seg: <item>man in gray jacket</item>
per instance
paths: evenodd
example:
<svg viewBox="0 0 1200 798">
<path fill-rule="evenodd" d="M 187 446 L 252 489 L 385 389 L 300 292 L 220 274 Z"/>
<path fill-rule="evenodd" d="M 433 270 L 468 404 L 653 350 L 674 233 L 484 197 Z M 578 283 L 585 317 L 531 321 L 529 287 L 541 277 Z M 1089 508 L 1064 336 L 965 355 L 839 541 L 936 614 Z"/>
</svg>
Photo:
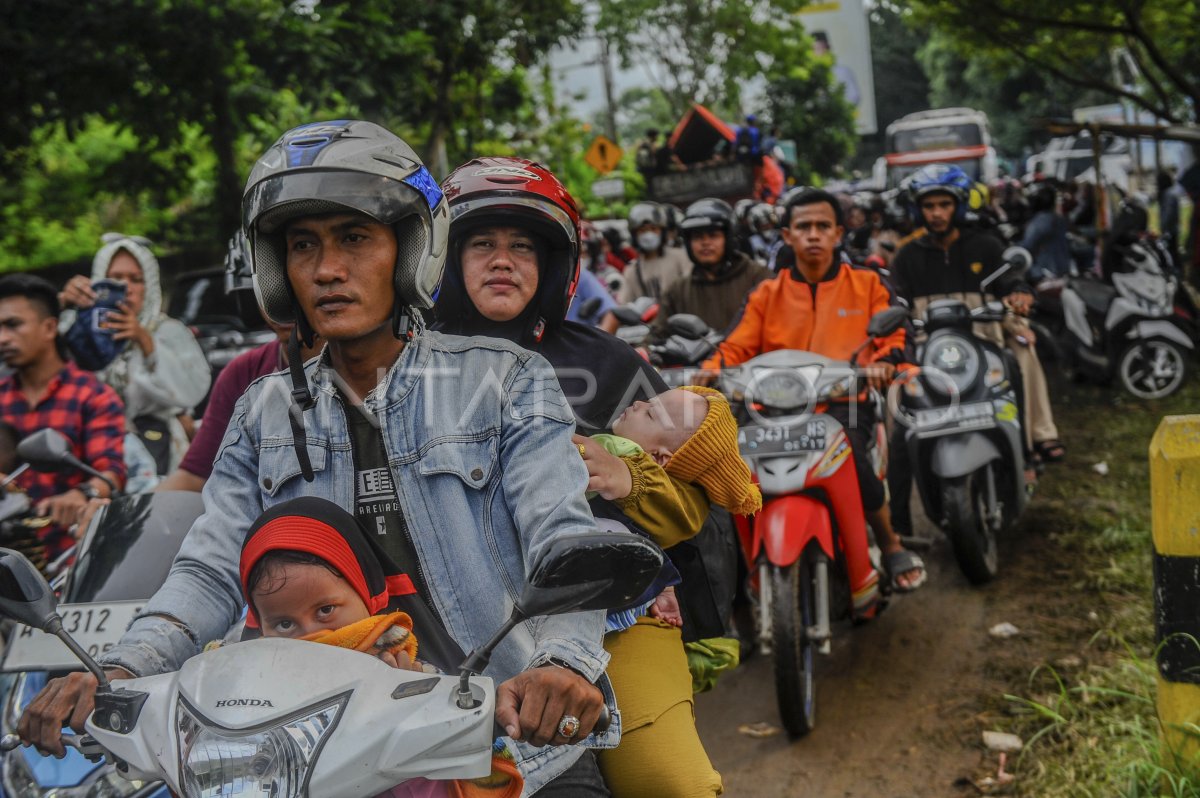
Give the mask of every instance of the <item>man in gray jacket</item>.
<svg viewBox="0 0 1200 798">
<path fill-rule="evenodd" d="M 371 122 L 340 121 L 307 125 L 288 132 L 261 158 L 250 177 L 242 210 L 253 253 L 256 287 L 267 315 L 278 323 L 296 322 L 289 372 L 271 375 L 254 382 L 236 406 L 204 493 L 205 513 L 190 530 L 168 577 L 117 645 L 99 659 L 116 679 L 174 670 L 236 622 L 243 606 L 238 569 L 243 536 L 264 509 L 302 495 L 320 495 L 355 513 L 427 608 L 426 636 L 442 631 L 465 651 L 484 643 L 506 618 L 535 555 L 556 540 L 595 529 L 584 495 L 589 476 L 571 441 L 575 421 L 549 366 L 540 356 L 503 341 L 422 332 L 416 308 L 430 306 L 444 266 L 448 221 L 446 199 L 408 144 Z M 517 756 L 527 791 L 549 796 L 608 796 L 590 751 L 570 744 L 588 738 L 607 696 L 602 612 L 547 617 L 519 628 L 498 647 L 486 672 L 498 681 L 496 720 L 517 743 Z M 96 682 L 90 675 L 76 674 L 49 683 L 20 720 L 21 737 L 52 753 L 61 753 L 60 726 L 81 727 L 92 706 Z M 318 333 L 328 344 L 320 357 L 301 367 L 298 346 Z M 620 735 L 616 725 L 590 745 L 613 745 Z"/>
</svg>

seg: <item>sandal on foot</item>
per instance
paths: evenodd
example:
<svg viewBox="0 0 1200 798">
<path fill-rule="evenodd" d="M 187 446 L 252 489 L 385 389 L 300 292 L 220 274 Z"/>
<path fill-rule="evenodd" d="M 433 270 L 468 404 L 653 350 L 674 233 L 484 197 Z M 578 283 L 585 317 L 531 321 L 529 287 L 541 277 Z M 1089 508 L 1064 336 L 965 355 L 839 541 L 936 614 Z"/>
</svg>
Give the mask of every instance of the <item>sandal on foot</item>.
<svg viewBox="0 0 1200 798">
<path fill-rule="evenodd" d="M 1060 462 L 1065 458 L 1066 450 L 1065 446 L 1060 440 L 1048 440 L 1035 443 L 1035 449 L 1045 462 L 1054 463 Z"/>
<path fill-rule="evenodd" d="M 921 587 L 927 581 L 927 574 L 923 560 L 919 555 L 908 549 L 902 549 L 884 555 L 884 564 L 890 586 L 895 592 L 911 592 Z M 907 585 L 901 585 L 897 578 L 903 574 L 917 569 L 920 574 Z"/>
</svg>

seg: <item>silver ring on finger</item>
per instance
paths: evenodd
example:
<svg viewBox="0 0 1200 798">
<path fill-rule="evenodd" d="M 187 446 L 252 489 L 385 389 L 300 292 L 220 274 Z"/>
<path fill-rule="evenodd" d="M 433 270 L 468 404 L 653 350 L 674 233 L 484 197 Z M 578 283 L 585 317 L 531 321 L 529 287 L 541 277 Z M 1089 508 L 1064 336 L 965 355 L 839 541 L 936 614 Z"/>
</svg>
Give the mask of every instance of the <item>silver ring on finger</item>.
<svg viewBox="0 0 1200 798">
<path fill-rule="evenodd" d="M 561 719 L 557 727 L 558 734 L 568 740 L 572 739 L 578 735 L 580 728 L 580 721 L 576 716 L 569 714 L 564 714 Z"/>
</svg>

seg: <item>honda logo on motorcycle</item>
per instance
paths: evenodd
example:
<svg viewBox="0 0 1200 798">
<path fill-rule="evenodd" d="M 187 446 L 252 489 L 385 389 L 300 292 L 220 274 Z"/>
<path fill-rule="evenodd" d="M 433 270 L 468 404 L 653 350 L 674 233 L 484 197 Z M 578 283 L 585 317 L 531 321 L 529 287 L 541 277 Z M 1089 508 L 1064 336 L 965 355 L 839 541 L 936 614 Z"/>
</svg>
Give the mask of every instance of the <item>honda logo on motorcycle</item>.
<svg viewBox="0 0 1200 798">
<path fill-rule="evenodd" d="M 273 707 L 272 701 L 263 699 L 237 698 L 222 700 L 216 702 L 216 708 L 233 707 L 247 706 L 254 707 Z"/>
</svg>

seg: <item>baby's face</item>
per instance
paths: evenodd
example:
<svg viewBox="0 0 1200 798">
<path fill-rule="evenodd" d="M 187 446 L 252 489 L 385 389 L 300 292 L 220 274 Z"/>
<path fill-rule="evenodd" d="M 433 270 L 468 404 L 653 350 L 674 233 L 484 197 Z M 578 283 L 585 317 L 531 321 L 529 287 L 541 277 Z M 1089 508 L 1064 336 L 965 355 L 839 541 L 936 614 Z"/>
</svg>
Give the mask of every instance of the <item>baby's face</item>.
<svg viewBox="0 0 1200 798">
<path fill-rule="evenodd" d="M 365 604 L 346 580 L 321 565 L 289 563 L 276 566 L 262 579 L 251 597 L 264 637 L 278 637 L 299 638 L 320 631 L 336 629 L 367 618 L 370 614 Z"/>
<path fill-rule="evenodd" d="M 616 435 L 632 440 L 649 453 L 661 452 L 672 453 L 678 450 L 699 427 L 708 411 L 708 402 L 702 397 L 694 393 L 680 389 L 672 389 L 648 401 L 638 401 L 631 405 L 613 425 L 613 431 Z"/>
</svg>

